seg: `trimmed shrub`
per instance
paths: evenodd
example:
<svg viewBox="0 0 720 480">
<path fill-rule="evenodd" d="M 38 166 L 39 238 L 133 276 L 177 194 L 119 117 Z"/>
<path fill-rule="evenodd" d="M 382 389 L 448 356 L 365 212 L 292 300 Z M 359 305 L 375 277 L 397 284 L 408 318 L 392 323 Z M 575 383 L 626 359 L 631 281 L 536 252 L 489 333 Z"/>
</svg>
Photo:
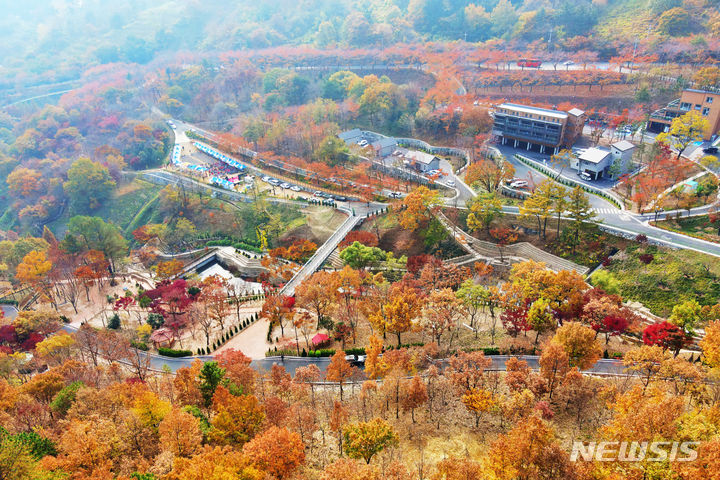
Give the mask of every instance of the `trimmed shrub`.
<svg viewBox="0 0 720 480">
<path fill-rule="evenodd" d="M 158 349 L 158 353 L 163 356 L 172 357 L 183 357 L 192 356 L 192 351 L 188 350 L 178 350 L 170 348 L 161 347 Z"/>
</svg>

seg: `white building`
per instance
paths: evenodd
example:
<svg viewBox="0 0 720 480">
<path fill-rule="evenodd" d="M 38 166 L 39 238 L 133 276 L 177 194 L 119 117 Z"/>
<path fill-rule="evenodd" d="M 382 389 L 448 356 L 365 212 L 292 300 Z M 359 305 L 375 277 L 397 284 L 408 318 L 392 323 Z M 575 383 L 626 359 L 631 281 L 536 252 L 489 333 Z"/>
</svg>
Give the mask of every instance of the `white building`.
<svg viewBox="0 0 720 480">
<path fill-rule="evenodd" d="M 599 147 L 592 147 L 582 151 L 572 163 L 572 167 L 579 173 L 586 172 L 592 180 L 603 178 L 616 179 L 630 170 L 632 163 L 632 157 L 636 146 L 628 141 L 624 140 L 611 145 L 610 149 Z"/>
</svg>

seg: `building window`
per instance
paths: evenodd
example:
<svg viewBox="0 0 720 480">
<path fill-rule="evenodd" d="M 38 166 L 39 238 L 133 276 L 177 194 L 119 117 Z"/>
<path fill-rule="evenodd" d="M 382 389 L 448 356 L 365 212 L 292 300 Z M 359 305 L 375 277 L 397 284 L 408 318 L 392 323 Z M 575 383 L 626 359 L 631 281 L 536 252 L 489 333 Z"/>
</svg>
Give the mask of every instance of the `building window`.
<svg viewBox="0 0 720 480">
<path fill-rule="evenodd" d="M 699 104 L 695 104 L 695 110 L 701 110 L 701 107 L 703 107 Z"/>
<path fill-rule="evenodd" d="M 706 103 L 712 104 L 713 102 L 713 97 L 707 97 L 706 99 Z"/>
<path fill-rule="evenodd" d="M 690 110 L 692 105 L 692 104 L 686 102 L 682 102 L 680 108 L 683 110 Z"/>
<path fill-rule="evenodd" d="M 702 110 L 702 115 L 704 116 L 708 116 L 710 111 L 710 108 L 708 107 L 704 107 Z"/>
</svg>

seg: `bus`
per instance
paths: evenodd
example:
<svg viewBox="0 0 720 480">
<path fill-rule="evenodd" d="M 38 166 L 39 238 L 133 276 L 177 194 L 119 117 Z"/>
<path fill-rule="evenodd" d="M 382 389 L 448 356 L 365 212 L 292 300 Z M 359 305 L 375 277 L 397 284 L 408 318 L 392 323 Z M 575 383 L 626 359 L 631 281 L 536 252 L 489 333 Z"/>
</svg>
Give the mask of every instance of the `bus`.
<svg viewBox="0 0 720 480">
<path fill-rule="evenodd" d="M 517 66 L 522 67 L 529 67 L 538 68 L 540 67 L 542 63 L 540 60 L 534 59 L 521 59 L 517 61 Z"/>
</svg>

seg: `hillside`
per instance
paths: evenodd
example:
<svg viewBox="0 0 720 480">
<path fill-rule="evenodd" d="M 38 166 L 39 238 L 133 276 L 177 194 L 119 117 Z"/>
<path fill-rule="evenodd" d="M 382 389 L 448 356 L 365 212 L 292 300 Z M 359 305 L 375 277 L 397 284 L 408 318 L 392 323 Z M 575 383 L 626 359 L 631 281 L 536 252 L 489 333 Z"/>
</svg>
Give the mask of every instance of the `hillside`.
<svg viewBox="0 0 720 480">
<path fill-rule="evenodd" d="M 394 0 L 390 2 L 349 0 L 334 2 L 324 0 L 259 2 L 240 1 L 230 6 L 221 1 L 136 0 L 110 3 L 97 0 L 78 2 L 64 0 L 48 3 L 40 0 L 4 5 L 0 25 L 0 88 L 5 90 L 40 83 L 52 83 L 75 79 L 88 67 L 99 64 L 121 62 L 145 64 L 164 54 L 180 51 L 224 51 L 304 44 L 320 47 L 381 47 L 425 40 L 481 42 L 502 40 L 514 49 L 563 51 L 593 50 L 606 59 L 632 48 L 637 39 L 639 53 L 652 46 L 663 60 L 681 59 L 687 61 L 700 49 L 708 56 L 718 56 L 717 35 L 720 24 L 716 0 L 657 0 L 561 1 L 457 0 Z"/>
</svg>

